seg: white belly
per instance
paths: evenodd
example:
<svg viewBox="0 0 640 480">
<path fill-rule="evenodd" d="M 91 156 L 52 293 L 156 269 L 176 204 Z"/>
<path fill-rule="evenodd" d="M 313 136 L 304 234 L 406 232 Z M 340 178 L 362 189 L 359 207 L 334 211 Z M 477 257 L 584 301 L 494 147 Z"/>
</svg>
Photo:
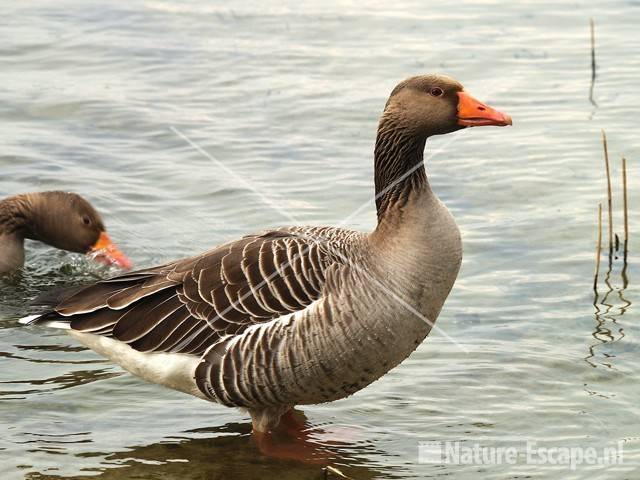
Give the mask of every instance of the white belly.
<svg viewBox="0 0 640 480">
<path fill-rule="evenodd" d="M 200 361 L 199 357 L 187 354 L 171 353 L 145 353 L 137 351 L 125 343 L 106 337 L 98 335 L 68 330 L 69 334 L 81 343 L 97 353 L 113 361 L 129 372 L 147 381 L 180 391 L 208 400 L 197 388 L 194 378 L 194 374 L 196 367 Z"/>
</svg>

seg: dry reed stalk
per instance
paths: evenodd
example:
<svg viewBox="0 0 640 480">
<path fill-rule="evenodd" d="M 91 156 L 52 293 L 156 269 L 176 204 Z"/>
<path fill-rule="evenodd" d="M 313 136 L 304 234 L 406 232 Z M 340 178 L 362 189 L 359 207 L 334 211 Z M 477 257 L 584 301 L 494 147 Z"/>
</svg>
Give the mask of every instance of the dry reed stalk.
<svg viewBox="0 0 640 480">
<path fill-rule="evenodd" d="M 626 158 L 622 157 L 622 172 L 623 194 L 623 207 L 624 229 L 624 249 L 625 261 L 626 259 L 627 248 L 628 242 L 628 207 L 627 184 Z"/>
<path fill-rule="evenodd" d="M 595 46 L 595 42 L 594 23 L 593 18 L 590 18 L 590 29 L 591 51 L 591 81 L 589 97 L 590 102 L 595 106 L 597 105 L 593 97 L 596 74 Z"/>
<path fill-rule="evenodd" d="M 598 279 L 600 267 L 601 247 L 602 241 L 602 205 L 600 202 L 598 205 L 598 226 L 597 235 L 596 258 L 596 264 L 595 268 L 593 288 L 597 295 L 597 289 Z"/>
<path fill-rule="evenodd" d="M 612 193 L 609 158 L 606 134 L 604 130 L 602 130 L 602 139 L 604 152 L 605 162 L 607 181 L 607 191 L 608 213 L 608 230 L 609 252 L 610 258 L 613 251 L 613 225 L 612 202 Z"/>
</svg>

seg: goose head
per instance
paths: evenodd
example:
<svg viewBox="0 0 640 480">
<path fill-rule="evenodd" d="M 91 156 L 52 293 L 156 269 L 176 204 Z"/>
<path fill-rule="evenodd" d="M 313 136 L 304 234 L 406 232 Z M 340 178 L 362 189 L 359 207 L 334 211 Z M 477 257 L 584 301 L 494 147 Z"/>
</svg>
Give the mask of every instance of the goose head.
<svg viewBox="0 0 640 480">
<path fill-rule="evenodd" d="M 27 238 L 38 240 L 60 249 L 91 255 L 96 260 L 103 264 L 114 265 L 126 269 L 131 268 L 131 261 L 117 248 L 108 235 L 102 218 L 92 205 L 82 197 L 74 193 L 54 191 L 29 194 L 33 208 L 29 209 L 28 230 Z"/>
<path fill-rule="evenodd" d="M 397 85 L 389 97 L 382 118 L 382 125 L 390 120 L 395 127 L 411 130 L 416 136 L 425 137 L 453 132 L 464 128 L 478 126 L 506 126 L 512 124 L 511 117 L 488 106 L 472 97 L 459 82 L 452 78 L 442 75 L 423 75 L 409 78 Z"/>
</svg>

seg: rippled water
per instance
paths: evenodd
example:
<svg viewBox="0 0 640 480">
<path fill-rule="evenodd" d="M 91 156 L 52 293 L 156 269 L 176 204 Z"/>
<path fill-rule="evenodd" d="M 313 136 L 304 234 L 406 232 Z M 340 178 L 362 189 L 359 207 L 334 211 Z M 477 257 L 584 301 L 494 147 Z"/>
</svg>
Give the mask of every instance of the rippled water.
<svg viewBox="0 0 640 480">
<path fill-rule="evenodd" d="M 509 129 L 474 129 L 431 140 L 427 147 L 427 166 L 433 187 L 456 216 L 464 238 L 465 254 L 460 277 L 433 333 L 403 365 L 352 398 L 304 409 L 311 424 L 322 430 L 341 430 L 343 442 L 324 443 L 335 466 L 353 478 L 635 478 L 640 467 L 638 354 L 640 350 L 638 187 L 640 183 L 640 138 L 637 133 L 640 67 L 640 2 L 504 2 L 463 0 L 453 3 L 410 1 L 297 5 L 259 2 L 236 5 L 158 0 L 107 6 L 89 2 L 12 2 L 4 5 L 0 42 L 1 196 L 44 188 L 74 190 L 88 197 L 103 213 L 112 236 L 141 268 L 189 255 L 245 233 L 283 224 L 346 224 L 365 231 L 375 224 L 372 197 L 372 148 L 378 116 L 393 85 L 411 74 L 438 71 L 459 78 L 475 96 L 513 115 L 515 126 Z M 0 476 L 4 478 L 156 478 L 323 479 L 320 467 L 263 458 L 252 444 L 246 415 L 142 382 L 94 355 L 60 332 L 15 326 L 30 298 L 53 284 L 78 283 L 106 273 L 83 259 L 30 242 L 26 273 L 0 285 Z M 516 465 L 418 464 L 418 442 L 455 442 L 522 449 L 527 439 L 546 447 L 608 447 L 624 441 L 623 464 L 607 468 L 527 465 L 522 457 Z M 620 258 L 614 261 L 608 289 L 601 276 L 598 300 L 592 290 L 597 203 L 605 198 L 600 128 L 609 134 L 614 184 L 614 230 L 621 235 L 619 157 L 629 158 L 630 246 L 627 289 L 623 289 Z M 589 16 L 596 21 L 598 73 L 594 106 L 589 101 Z M 211 158 L 194 148 L 181 135 L 200 146 Z"/>
</svg>

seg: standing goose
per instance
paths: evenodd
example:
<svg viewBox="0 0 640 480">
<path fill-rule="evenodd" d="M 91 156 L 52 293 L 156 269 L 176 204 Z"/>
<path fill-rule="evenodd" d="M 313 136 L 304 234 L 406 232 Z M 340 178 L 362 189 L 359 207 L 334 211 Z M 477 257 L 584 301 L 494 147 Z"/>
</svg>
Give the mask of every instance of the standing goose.
<svg viewBox="0 0 640 480">
<path fill-rule="evenodd" d="M 131 268 L 131 262 L 113 243 L 107 234 L 103 221 L 98 213 L 86 199 L 74 193 L 58 191 L 20 194 L 0 200 L 0 274 L 8 273 L 19 269 L 23 266 L 25 257 L 24 246 L 25 238 L 40 241 L 57 248 L 73 252 L 92 254 L 96 260 L 106 264 L 113 264 L 125 269 Z"/>
<path fill-rule="evenodd" d="M 344 398 L 367 386 L 404 360 L 428 335 L 456 278 L 461 260 L 461 240 L 454 218 L 430 188 L 423 163 L 423 152 L 428 136 L 449 133 L 470 126 L 511 125 L 511 118 L 473 99 L 458 82 L 446 76 L 426 75 L 406 79 L 393 90 L 380 120 L 375 149 L 375 184 L 378 225 L 372 233 L 365 233 L 330 227 L 287 227 L 248 236 L 217 247 L 198 256 L 118 276 L 63 295 L 44 312 L 20 320 L 26 324 L 35 323 L 66 328 L 74 338 L 139 377 L 223 405 L 248 409 L 257 438 L 264 438 L 295 405 L 316 404 Z"/>
</svg>

